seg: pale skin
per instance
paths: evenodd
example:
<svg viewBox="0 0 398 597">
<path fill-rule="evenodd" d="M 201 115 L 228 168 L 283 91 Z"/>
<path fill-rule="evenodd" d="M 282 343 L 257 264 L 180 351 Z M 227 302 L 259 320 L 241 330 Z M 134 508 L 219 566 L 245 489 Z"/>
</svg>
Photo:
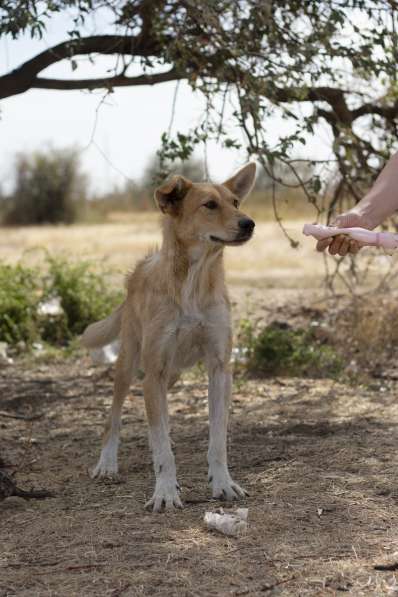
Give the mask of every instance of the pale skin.
<svg viewBox="0 0 398 597">
<path fill-rule="evenodd" d="M 382 223 L 388 217 L 398 210 L 398 153 L 391 158 L 382 171 L 371 189 L 354 208 L 338 216 L 332 224 L 341 228 L 352 227 L 360 227 L 372 230 Z M 354 254 L 358 252 L 362 245 L 356 241 L 350 239 L 342 234 L 336 237 L 323 239 L 318 241 L 316 247 L 318 251 L 323 251 L 327 248 L 331 255 L 337 255 L 344 256 L 348 253 Z"/>
</svg>

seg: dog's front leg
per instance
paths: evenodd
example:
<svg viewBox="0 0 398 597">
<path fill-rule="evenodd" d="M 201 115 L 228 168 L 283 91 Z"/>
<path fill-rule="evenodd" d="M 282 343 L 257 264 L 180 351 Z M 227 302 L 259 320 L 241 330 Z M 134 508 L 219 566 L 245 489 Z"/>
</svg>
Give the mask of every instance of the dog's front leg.
<svg viewBox="0 0 398 597">
<path fill-rule="evenodd" d="M 232 377 L 228 368 L 221 361 L 208 365 L 209 379 L 208 397 L 209 403 L 209 450 L 208 448 L 209 481 L 212 485 L 212 494 L 214 498 L 219 498 L 229 500 L 233 500 L 246 495 L 245 490 L 240 487 L 231 477 L 228 469 L 227 458 L 227 437 L 228 415 L 232 384 Z"/>
<path fill-rule="evenodd" d="M 160 512 L 164 504 L 165 509 L 182 508 L 182 503 L 179 496 L 179 486 L 177 482 L 175 460 L 171 447 L 169 432 L 167 398 L 167 382 L 160 375 L 147 374 L 144 383 L 144 395 L 149 428 L 150 441 L 152 449 L 154 468 L 156 479 L 155 489 L 152 497 L 146 504 L 146 508 L 152 507 L 154 512 Z"/>
</svg>

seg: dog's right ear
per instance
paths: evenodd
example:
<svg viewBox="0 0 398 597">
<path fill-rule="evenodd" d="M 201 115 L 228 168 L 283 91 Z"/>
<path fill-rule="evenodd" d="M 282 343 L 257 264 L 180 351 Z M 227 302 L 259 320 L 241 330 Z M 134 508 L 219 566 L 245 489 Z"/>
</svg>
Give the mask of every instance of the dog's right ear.
<svg viewBox="0 0 398 597">
<path fill-rule="evenodd" d="M 174 216 L 178 214 L 182 201 L 192 186 L 192 182 L 180 175 L 175 175 L 155 190 L 155 198 L 162 212 Z"/>
</svg>

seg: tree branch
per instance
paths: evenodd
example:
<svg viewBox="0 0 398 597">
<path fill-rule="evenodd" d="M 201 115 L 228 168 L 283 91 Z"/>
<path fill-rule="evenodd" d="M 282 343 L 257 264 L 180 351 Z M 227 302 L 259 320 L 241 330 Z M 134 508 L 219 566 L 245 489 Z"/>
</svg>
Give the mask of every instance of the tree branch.
<svg viewBox="0 0 398 597">
<path fill-rule="evenodd" d="M 186 75 L 181 73 L 177 69 L 173 68 L 168 71 L 163 73 L 158 73 L 151 75 L 142 75 L 134 77 L 127 77 L 121 74 L 113 77 L 92 79 L 78 79 L 74 80 L 58 79 L 36 78 L 32 83 L 31 88 L 49 89 L 58 90 L 79 90 L 84 89 L 91 90 L 101 88 L 111 89 L 114 87 L 137 86 L 144 85 L 153 85 L 164 82 L 185 78 Z"/>
<path fill-rule="evenodd" d="M 142 36 L 99 35 L 63 42 L 39 54 L 16 69 L 0 78 L 0 99 L 23 93 L 31 88 L 39 73 L 50 66 L 64 59 L 79 55 L 95 53 L 106 55 L 122 54 L 145 57 L 156 56 L 160 51 L 158 42 L 150 38 L 142 38 Z"/>
</svg>

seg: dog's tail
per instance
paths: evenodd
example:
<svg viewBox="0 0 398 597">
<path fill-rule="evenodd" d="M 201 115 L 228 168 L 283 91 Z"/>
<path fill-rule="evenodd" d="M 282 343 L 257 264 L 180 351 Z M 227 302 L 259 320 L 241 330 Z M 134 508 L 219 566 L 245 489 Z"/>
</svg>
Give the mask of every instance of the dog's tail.
<svg viewBox="0 0 398 597">
<path fill-rule="evenodd" d="M 120 334 L 122 313 L 124 307 L 124 303 L 118 307 L 105 319 L 89 325 L 85 330 L 81 338 L 82 345 L 90 349 L 98 348 L 112 343 Z"/>
</svg>

